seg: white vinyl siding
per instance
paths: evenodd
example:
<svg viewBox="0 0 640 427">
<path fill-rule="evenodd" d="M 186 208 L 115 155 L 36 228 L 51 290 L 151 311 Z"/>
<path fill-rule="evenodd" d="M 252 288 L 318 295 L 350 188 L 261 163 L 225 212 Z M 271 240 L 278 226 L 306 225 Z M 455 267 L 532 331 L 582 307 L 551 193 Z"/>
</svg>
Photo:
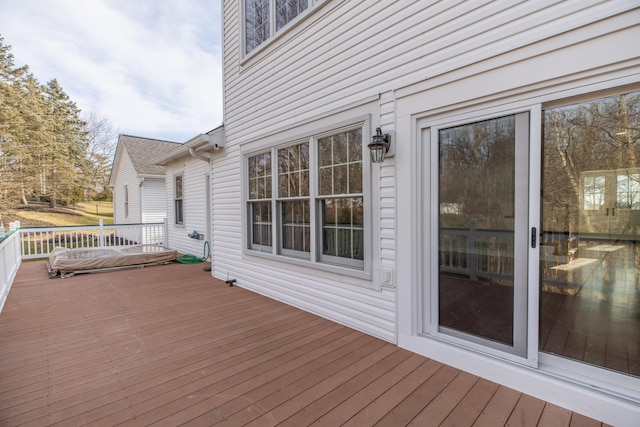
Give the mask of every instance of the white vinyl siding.
<svg viewBox="0 0 640 427">
<path fill-rule="evenodd" d="M 114 223 L 118 224 L 135 223 L 139 223 L 140 213 L 140 179 L 137 174 L 128 153 L 124 150 L 122 154 L 116 181 L 113 183 L 114 195 Z M 126 204 L 124 198 L 127 197 Z"/>
<path fill-rule="evenodd" d="M 166 216 L 166 212 L 165 208 L 166 202 L 165 183 L 165 179 L 145 178 L 142 184 L 142 215 L 141 222 L 146 223 L 152 223 L 163 222 Z"/>
<path fill-rule="evenodd" d="M 327 2 L 315 13 L 306 15 L 245 59 L 240 8 L 238 1 L 224 0 L 225 123 L 226 147 L 224 156 L 214 157 L 212 176 L 215 277 L 238 279 L 238 285 L 318 314 L 507 385 L 595 417 L 606 417 L 610 424 L 629 425 L 629 414 L 639 410 L 611 394 L 596 395 L 592 392 L 525 367 L 425 340 L 416 334 L 418 299 L 422 298 L 415 285 L 429 273 L 422 270 L 426 249 L 419 244 L 422 234 L 416 212 L 429 207 L 418 198 L 416 184 L 432 165 L 420 163 L 416 120 L 448 113 L 460 116 L 478 110 L 517 111 L 539 95 L 547 102 L 558 98 L 638 82 L 640 55 L 628 42 L 640 38 L 640 10 L 635 2 L 613 1 L 421 2 Z M 246 241 L 243 233 L 244 197 L 241 177 L 245 153 L 269 149 L 263 141 L 284 133 L 294 139 L 306 136 L 306 129 L 329 118 L 339 122 L 364 105 L 371 116 L 370 132 L 377 126 L 394 133 L 397 154 L 380 165 L 370 165 L 372 226 L 371 275 L 367 278 L 317 270 L 267 257 L 244 255 Z M 391 271 L 390 283 L 382 284 L 381 269 Z M 539 128 L 530 130 L 534 139 Z"/>
<path fill-rule="evenodd" d="M 204 253 L 204 243 L 209 237 L 209 230 L 207 230 L 207 203 L 205 179 L 209 169 L 206 162 L 187 156 L 165 165 L 166 174 L 168 178 L 165 188 L 167 202 L 165 207 L 168 213 L 167 221 L 168 231 L 168 246 L 184 254 L 189 254 L 202 257 Z M 180 174 L 183 178 L 183 196 L 184 224 L 176 226 L 174 216 L 174 182 L 172 178 Z M 204 235 L 203 241 L 187 236 L 194 231 Z"/>
</svg>

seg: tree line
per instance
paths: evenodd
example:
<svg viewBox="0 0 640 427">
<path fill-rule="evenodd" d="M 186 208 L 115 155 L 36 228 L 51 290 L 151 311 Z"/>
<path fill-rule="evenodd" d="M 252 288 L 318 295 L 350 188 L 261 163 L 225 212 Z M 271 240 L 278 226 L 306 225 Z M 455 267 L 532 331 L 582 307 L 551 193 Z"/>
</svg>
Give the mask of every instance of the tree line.
<svg viewBox="0 0 640 427">
<path fill-rule="evenodd" d="M 55 78 L 42 85 L 30 70 L 28 65 L 16 66 L 9 46 L 0 34 L 0 208 L 18 204 L 26 205 L 33 201 L 45 201 L 54 209 L 58 204 L 67 205 L 84 200 L 111 199 L 111 194 L 108 185 L 111 164 L 118 136 L 109 121 L 94 112 L 83 114 Z"/>
</svg>

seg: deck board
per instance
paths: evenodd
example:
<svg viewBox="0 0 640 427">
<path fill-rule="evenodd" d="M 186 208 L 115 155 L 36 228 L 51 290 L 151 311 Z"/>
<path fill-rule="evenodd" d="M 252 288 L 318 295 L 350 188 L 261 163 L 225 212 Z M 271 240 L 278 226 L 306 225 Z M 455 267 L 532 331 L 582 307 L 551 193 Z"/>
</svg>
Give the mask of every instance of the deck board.
<svg viewBox="0 0 640 427">
<path fill-rule="evenodd" d="M 476 425 L 480 426 L 521 425 L 602 425 L 598 422 L 410 352 L 360 332 L 215 279 L 197 265 L 172 265 L 80 275 L 66 279 L 48 279 L 44 262 L 23 262 L 0 318 L 0 426 L 132 426 L 161 425 L 209 426 L 270 425 L 294 426 L 313 425 L 325 426 Z"/>
</svg>

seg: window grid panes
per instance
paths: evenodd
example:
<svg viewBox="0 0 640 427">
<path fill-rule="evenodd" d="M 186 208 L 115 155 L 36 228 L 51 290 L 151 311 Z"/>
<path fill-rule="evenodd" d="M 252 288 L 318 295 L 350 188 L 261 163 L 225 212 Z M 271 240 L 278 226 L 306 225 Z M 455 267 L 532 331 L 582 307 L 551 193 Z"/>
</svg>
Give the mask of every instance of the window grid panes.
<svg viewBox="0 0 640 427">
<path fill-rule="evenodd" d="M 584 201 L 584 210 L 599 210 L 604 209 L 605 199 L 605 176 L 584 176 L 584 189 L 583 193 Z"/>
<path fill-rule="evenodd" d="M 249 158 L 249 199 L 266 199 L 271 197 L 271 153 L 268 152 Z"/>
<path fill-rule="evenodd" d="M 304 197 L 309 195 L 309 145 L 308 142 L 297 145 L 278 150 L 278 168 L 279 198 L 295 197 Z"/>
<path fill-rule="evenodd" d="M 630 174 L 626 175 L 617 175 L 617 190 L 616 207 L 620 209 L 640 210 L 640 174 Z"/>
<path fill-rule="evenodd" d="M 268 248 L 272 246 L 272 223 L 271 202 L 255 202 L 250 204 L 251 206 L 252 220 L 251 218 L 252 226 L 252 234 L 251 239 L 252 247 L 257 248 L 263 247 L 264 248 Z"/>
<path fill-rule="evenodd" d="M 355 197 L 353 198 L 339 198 L 322 200 L 321 204 L 321 208 L 323 220 L 322 235 L 322 253 L 325 255 L 356 260 L 364 260 L 364 220 L 363 197 Z"/>
<path fill-rule="evenodd" d="M 245 37 L 245 53 L 249 53 L 276 33 L 284 28 L 286 25 L 312 6 L 310 0 L 244 0 L 244 7 Z M 270 21 L 275 18 L 275 28 Z M 321 3 L 315 1 L 314 5 Z"/>
<path fill-rule="evenodd" d="M 319 179 L 319 186 L 318 190 L 320 195 L 358 194 L 362 192 L 362 133 L 361 129 L 354 130 L 318 139 Z"/>
<path fill-rule="evenodd" d="M 308 0 L 276 0 L 276 30 L 279 30 L 299 15 L 303 11 L 308 7 Z"/>
<path fill-rule="evenodd" d="M 320 210 L 322 218 L 322 255 L 360 261 L 364 260 L 363 246 L 364 244 L 362 182 L 362 129 L 356 129 L 348 132 L 343 132 L 318 139 L 318 192 L 320 196 L 330 196 L 322 200 Z M 336 197 L 349 195 L 357 197 Z"/>
<path fill-rule="evenodd" d="M 308 253 L 311 251 L 310 241 L 311 226 L 310 219 L 310 206 L 308 200 L 296 200 L 292 201 L 285 201 L 281 202 L 282 210 L 282 249 Z"/>
<path fill-rule="evenodd" d="M 269 0 L 245 0 L 245 39 L 246 53 L 250 52 L 268 38 L 270 34 L 270 15 Z"/>
<path fill-rule="evenodd" d="M 277 250 L 272 254 L 290 256 L 359 269 L 364 269 L 365 222 L 363 183 L 362 128 L 358 128 L 316 138 L 311 137 L 305 142 L 275 149 L 269 152 L 247 157 L 248 206 L 250 234 L 249 249 L 264 250 L 277 243 Z M 272 172 L 277 180 L 272 182 Z M 272 184 L 276 194 L 271 194 Z M 272 166 L 272 158 L 278 166 Z M 317 190 L 312 191 L 311 182 Z"/>
<path fill-rule="evenodd" d="M 309 194 L 309 142 L 283 148 L 278 150 L 278 192 L 281 215 L 281 246 L 283 250 L 305 253 L 309 253 L 311 249 L 310 242 L 310 206 L 308 198 Z M 299 199 L 305 197 L 308 199 Z"/>
<path fill-rule="evenodd" d="M 250 247 L 254 249 L 265 250 L 269 250 L 272 246 L 272 208 L 271 204 L 272 186 L 272 175 L 271 152 L 266 152 L 248 158 L 248 162 L 249 206 L 249 213 L 251 233 L 250 240 Z"/>
</svg>

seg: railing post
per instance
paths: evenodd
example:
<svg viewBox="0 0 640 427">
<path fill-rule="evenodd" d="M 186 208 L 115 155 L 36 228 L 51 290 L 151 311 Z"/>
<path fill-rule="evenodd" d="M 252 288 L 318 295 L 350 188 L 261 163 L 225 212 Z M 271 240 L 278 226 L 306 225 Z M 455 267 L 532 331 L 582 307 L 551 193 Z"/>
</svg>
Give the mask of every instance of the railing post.
<svg viewBox="0 0 640 427">
<path fill-rule="evenodd" d="M 469 274 L 471 280 L 477 280 L 478 260 L 477 235 L 477 231 L 478 219 L 472 218 L 469 225 L 470 231 L 468 241 L 469 267 Z"/>
<path fill-rule="evenodd" d="M 168 219 L 165 217 L 163 220 L 163 232 L 162 243 L 163 247 L 168 248 Z"/>
<path fill-rule="evenodd" d="M 99 220 L 99 247 L 104 247 L 105 245 L 105 237 L 104 222 L 102 218 L 100 219 Z"/>
</svg>

